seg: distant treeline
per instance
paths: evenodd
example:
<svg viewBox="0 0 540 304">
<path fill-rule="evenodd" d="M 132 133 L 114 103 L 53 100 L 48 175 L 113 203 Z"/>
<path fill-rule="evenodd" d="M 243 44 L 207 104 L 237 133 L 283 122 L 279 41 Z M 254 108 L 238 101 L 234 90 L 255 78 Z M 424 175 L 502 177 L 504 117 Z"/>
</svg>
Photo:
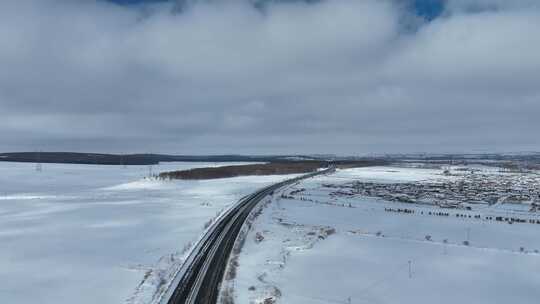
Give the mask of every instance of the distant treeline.
<svg viewBox="0 0 540 304">
<path fill-rule="evenodd" d="M 111 154 L 89 153 L 57 152 L 18 152 L 14 153 L 0 153 L 0 161 L 43 163 L 59 163 L 82 164 L 117 165 L 154 165 L 160 162 L 178 162 L 182 161 L 187 162 L 268 162 L 283 158 L 283 156 L 253 156 L 231 155 L 204 155 L 200 156 L 180 155 L 144 154 Z"/>
<path fill-rule="evenodd" d="M 340 168 L 347 168 L 373 166 L 386 164 L 385 160 L 374 160 L 342 161 L 282 161 L 263 164 L 256 164 L 198 168 L 180 171 L 165 172 L 158 174 L 161 179 L 182 179 L 195 180 L 210 179 L 234 177 L 239 176 L 262 175 L 300 174 L 313 172 L 321 168 L 326 168 L 330 166 L 334 166 Z"/>
<path fill-rule="evenodd" d="M 452 164 L 457 165 L 479 164 L 495 166 L 515 167 L 533 169 L 540 169 L 540 153 L 518 154 L 390 154 L 373 157 L 339 157 L 332 155 L 265 155 L 261 156 L 253 155 L 178 155 L 156 154 L 114 154 L 92 153 L 60 152 L 15 152 L 11 153 L 0 153 L 0 161 L 43 163 L 99 164 L 104 165 L 153 165 L 162 162 L 288 162 L 298 162 L 309 161 L 330 162 L 344 166 L 350 165 L 354 166 L 360 162 L 379 160 L 385 160 L 391 163 L 418 162 L 436 165 Z"/>
<path fill-rule="evenodd" d="M 249 155 L 177 155 L 155 154 L 114 154 L 92 153 L 64 152 L 14 152 L 12 153 L 0 153 L 0 161 L 42 163 L 92 164 L 107 165 L 154 165 L 163 162 L 265 162 L 281 162 L 285 163 L 306 162 L 311 162 L 326 163 L 331 162 L 344 166 L 368 161 L 369 163 L 374 159 L 368 158 L 351 159 L 328 161 L 332 156 L 315 156 L 293 155 L 269 155 L 265 156 Z"/>
</svg>

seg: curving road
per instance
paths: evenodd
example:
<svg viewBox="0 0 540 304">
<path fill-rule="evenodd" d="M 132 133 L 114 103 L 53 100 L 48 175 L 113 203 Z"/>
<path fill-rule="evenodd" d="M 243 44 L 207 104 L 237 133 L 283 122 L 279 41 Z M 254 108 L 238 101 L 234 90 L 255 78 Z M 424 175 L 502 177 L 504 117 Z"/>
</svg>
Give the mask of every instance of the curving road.
<svg viewBox="0 0 540 304">
<path fill-rule="evenodd" d="M 300 180 L 333 171 L 334 167 L 325 170 L 305 175 L 269 186 L 241 199 L 237 204 L 218 219 L 201 239 L 183 265 L 161 300 L 160 304 L 213 304 L 217 302 L 221 284 L 228 261 L 237 237 L 245 221 L 250 213 L 261 200 L 278 189 L 296 182 Z"/>
</svg>

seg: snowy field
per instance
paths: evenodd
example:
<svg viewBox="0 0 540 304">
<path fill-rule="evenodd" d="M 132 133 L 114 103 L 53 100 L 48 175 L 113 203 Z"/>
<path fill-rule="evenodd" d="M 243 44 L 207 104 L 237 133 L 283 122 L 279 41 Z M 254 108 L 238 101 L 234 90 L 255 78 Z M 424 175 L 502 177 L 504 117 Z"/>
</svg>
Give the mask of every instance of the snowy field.
<svg viewBox="0 0 540 304">
<path fill-rule="evenodd" d="M 236 303 L 409 303 L 510 303 L 531 304 L 540 302 L 540 225 L 504 223 L 484 220 L 485 216 L 497 215 L 498 208 L 481 208 L 472 211 L 445 209 L 429 206 L 386 201 L 381 199 L 362 196 L 336 196 L 330 194 L 337 189 L 322 186 L 326 184 L 340 185 L 354 180 L 386 183 L 417 182 L 456 178 L 442 175 L 440 170 L 405 168 L 376 167 L 342 170 L 328 176 L 311 178 L 275 194 L 271 202 L 254 222 L 238 260 L 239 265 L 234 279 L 226 284 L 232 292 Z M 388 212 L 390 208 L 405 208 L 416 211 L 412 214 Z M 454 213 L 469 214 L 474 218 L 456 217 Z M 433 215 L 438 212 L 450 213 L 450 217 Z M 522 214 L 540 220 L 538 214 L 527 214 Z M 473 217 L 479 214 L 483 215 L 480 220 Z"/>
<path fill-rule="evenodd" d="M 264 186 L 290 177 L 280 176 L 254 176 L 202 181 L 160 181 L 144 178 L 149 175 L 149 166 L 130 166 L 123 168 L 119 166 L 44 164 L 42 172 L 36 172 L 34 164 L 0 162 L 0 303 L 67 303 L 149 303 L 162 282 L 181 261 L 184 250 L 203 233 L 205 225 L 222 210 L 242 197 Z M 195 167 L 224 165 L 217 163 L 166 163 L 152 168 L 154 173 Z"/>
</svg>

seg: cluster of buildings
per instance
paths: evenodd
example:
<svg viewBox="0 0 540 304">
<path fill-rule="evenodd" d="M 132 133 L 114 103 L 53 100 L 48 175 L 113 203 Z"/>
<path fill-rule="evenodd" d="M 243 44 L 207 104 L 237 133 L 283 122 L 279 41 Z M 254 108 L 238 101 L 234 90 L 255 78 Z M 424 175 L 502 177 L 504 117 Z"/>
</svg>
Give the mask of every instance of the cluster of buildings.
<svg viewBox="0 0 540 304">
<path fill-rule="evenodd" d="M 340 185 L 325 185 L 325 186 L 338 189 L 330 194 L 334 196 L 349 196 L 360 195 L 380 198 L 385 200 L 419 204 L 435 205 L 444 208 L 466 209 L 470 210 L 476 205 L 519 204 L 524 206 L 530 212 L 540 212 L 540 176 L 532 174 L 497 174 L 467 173 L 453 178 L 443 179 L 427 182 L 401 183 L 386 183 L 364 182 L 357 181 Z"/>
</svg>

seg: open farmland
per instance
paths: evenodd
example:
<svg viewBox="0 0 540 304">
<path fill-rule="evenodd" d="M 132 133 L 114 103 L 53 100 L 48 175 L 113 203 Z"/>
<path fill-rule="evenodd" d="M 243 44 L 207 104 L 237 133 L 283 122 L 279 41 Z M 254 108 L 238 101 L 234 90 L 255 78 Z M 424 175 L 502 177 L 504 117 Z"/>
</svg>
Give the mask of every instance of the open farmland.
<svg viewBox="0 0 540 304">
<path fill-rule="evenodd" d="M 260 188 L 291 177 L 278 175 L 272 176 L 240 177 L 203 181 L 166 181 L 147 177 L 153 172 L 188 169 L 203 166 L 219 166 L 225 163 L 170 163 L 154 166 L 152 171 L 149 166 L 121 166 L 62 164 L 43 164 L 40 172 L 36 171 L 36 165 L 31 163 L 0 162 L 0 303 L 35 303 L 37 297 L 41 303 L 151 303 L 182 262 L 186 252 L 215 217 L 242 197 Z"/>
<path fill-rule="evenodd" d="M 237 261 L 236 277 L 229 281 L 227 292 L 239 303 L 457 303 L 538 303 L 540 276 L 535 269 L 540 269 L 540 214 L 534 206 L 537 199 L 538 181 L 536 173 L 522 174 L 505 173 L 486 168 L 476 168 L 473 175 L 470 170 L 450 170 L 391 167 L 376 167 L 342 170 L 330 175 L 303 181 L 275 195 L 252 225 Z"/>
</svg>

